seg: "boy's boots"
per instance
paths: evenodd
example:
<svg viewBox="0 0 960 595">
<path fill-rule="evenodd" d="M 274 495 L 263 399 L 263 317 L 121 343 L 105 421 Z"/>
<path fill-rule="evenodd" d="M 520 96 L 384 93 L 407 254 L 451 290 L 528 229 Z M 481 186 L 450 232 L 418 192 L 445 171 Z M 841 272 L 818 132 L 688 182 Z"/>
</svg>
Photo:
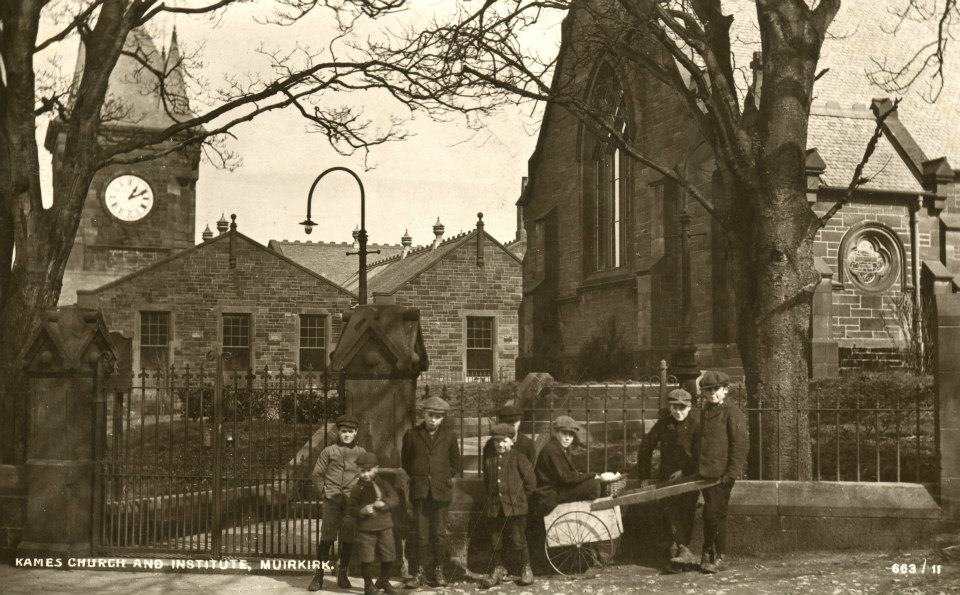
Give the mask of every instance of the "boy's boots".
<svg viewBox="0 0 960 595">
<path fill-rule="evenodd" d="M 311 582 L 308 587 L 308 591 L 320 591 L 323 587 L 323 577 L 324 575 L 323 564 L 329 560 L 332 547 L 332 542 L 327 542 L 321 541 L 318 545 L 318 556 L 321 562 L 321 565 L 319 569 L 315 571 Z"/>
<path fill-rule="evenodd" d="M 376 566 L 376 563 L 364 563 L 362 566 L 362 570 L 364 585 L 364 594 L 369 595 L 376 594 L 378 591 L 377 587 L 374 583 L 374 578 L 373 578 Z"/>
<path fill-rule="evenodd" d="M 392 568 L 393 564 L 389 562 L 381 562 L 380 567 L 380 575 L 375 584 L 376 588 L 381 590 L 385 593 L 396 593 L 396 591 L 389 580 L 392 575 Z"/>
<path fill-rule="evenodd" d="M 521 586 L 527 586 L 532 585 L 534 581 L 534 577 L 531 564 L 528 562 L 523 565 L 519 579 L 517 580 L 517 584 Z"/>
<path fill-rule="evenodd" d="M 353 587 L 349 580 L 348 575 L 350 558 L 352 547 L 352 543 L 342 543 L 341 541 L 337 578 L 337 586 L 342 589 L 349 589 Z"/>
<path fill-rule="evenodd" d="M 323 589 L 323 571 L 322 567 L 315 572 L 307 590 L 312 592 L 319 591 Z"/>
</svg>

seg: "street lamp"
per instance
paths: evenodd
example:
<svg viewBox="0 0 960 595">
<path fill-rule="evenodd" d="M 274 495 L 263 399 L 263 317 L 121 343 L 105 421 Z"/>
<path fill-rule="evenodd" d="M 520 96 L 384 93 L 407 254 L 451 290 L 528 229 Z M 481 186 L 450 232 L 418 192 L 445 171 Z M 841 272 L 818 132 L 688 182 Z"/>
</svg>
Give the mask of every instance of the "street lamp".
<svg viewBox="0 0 960 595">
<path fill-rule="evenodd" d="M 360 188 L 360 227 L 357 237 L 359 248 L 357 252 L 347 252 L 346 255 L 359 255 L 359 302 L 362 306 L 367 303 L 367 271 L 366 260 L 367 254 L 378 254 L 380 250 L 372 251 L 367 251 L 367 233 L 365 227 L 365 193 L 363 185 L 357 174 L 348 168 L 341 166 L 337 166 L 326 169 L 313 182 L 308 193 L 306 219 L 299 223 L 305 227 L 305 233 L 310 234 L 317 223 L 311 219 L 311 206 L 313 194 L 318 184 L 323 177 L 332 172 L 339 171 L 347 173 L 354 178 Z"/>
</svg>

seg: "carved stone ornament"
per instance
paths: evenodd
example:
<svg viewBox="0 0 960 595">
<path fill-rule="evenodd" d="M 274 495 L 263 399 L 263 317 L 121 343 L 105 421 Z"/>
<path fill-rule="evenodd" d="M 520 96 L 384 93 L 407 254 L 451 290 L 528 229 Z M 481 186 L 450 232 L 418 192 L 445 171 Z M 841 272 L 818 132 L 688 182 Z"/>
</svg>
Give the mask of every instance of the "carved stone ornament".
<svg viewBox="0 0 960 595">
<path fill-rule="evenodd" d="M 842 260 L 846 278 L 863 291 L 881 292 L 890 288 L 897 280 L 901 273 L 901 249 L 895 235 L 879 227 L 865 227 L 857 230 L 851 230 L 850 235 L 843 243 Z"/>
</svg>

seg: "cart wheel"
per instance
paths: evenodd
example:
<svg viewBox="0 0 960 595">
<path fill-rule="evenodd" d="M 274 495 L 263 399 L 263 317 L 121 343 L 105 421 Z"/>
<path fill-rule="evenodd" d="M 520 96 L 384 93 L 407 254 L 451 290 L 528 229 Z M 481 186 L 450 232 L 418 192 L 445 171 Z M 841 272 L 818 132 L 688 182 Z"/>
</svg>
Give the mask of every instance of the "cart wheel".
<svg viewBox="0 0 960 595">
<path fill-rule="evenodd" d="M 584 511 L 571 511 L 558 516 L 547 529 L 544 548 L 548 560 L 552 568 L 561 575 L 583 574 L 592 568 L 602 567 L 612 559 L 616 551 L 617 543 L 602 519 L 592 513 Z"/>
</svg>

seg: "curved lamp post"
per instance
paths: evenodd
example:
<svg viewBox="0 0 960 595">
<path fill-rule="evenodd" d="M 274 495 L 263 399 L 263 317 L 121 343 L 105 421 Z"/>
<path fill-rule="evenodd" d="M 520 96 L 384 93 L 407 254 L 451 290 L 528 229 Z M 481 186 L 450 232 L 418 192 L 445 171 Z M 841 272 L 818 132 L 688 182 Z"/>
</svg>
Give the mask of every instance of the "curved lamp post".
<svg viewBox="0 0 960 595">
<path fill-rule="evenodd" d="M 365 227 L 365 194 L 364 187 L 358 175 L 347 167 L 336 166 L 324 170 L 313 182 L 308 193 L 306 219 L 299 224 L 305 226 L 305 233 L 310 234 L 317 223 L 311 219 L 311 206 L 313 194 L 318 184 L 323 177 L 332 172 L 339 171 L 345 172 L 354 178 L 360 188 L 360 227 L 357 237 L 359 248 L 357 252 L 347 252 L 346 255 L 359 255 L 359 302 L 362 306 L 367 303 L 367 276 L 366 255 L 373 253 L 379 253 L 379 250 L 367 252 L 366 248 L 367 244 L 367 233 Z"/>
</svg>

